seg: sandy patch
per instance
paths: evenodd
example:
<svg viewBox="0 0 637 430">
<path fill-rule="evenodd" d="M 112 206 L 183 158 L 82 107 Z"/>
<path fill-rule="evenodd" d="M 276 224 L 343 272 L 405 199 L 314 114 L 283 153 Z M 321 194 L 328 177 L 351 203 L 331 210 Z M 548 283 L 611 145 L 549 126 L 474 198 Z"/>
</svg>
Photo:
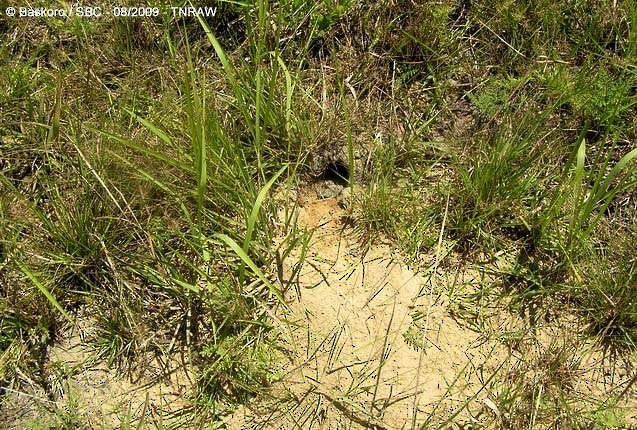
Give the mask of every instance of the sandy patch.
<svg viewBox="0 0 637 430">
<path fill-rule="evenodd" d="M 268 394 L 239 409 L 228 421 L 228 429 L 392 429 L 437 428 L 453 422 L 483 428 L 514 428 L 518 425 L 543 428 L 548 419 L 559 418 L 559 413 L 552 415 L 550 403 L 566 394 L 573 414 L 587 414 L 583 422 L 609 423 L 607 413 L 591 411 L 591 405 L 597 405 L 629 383 L 630 371 L 609 375 L 609 362 L 598 347 L 581 338 L 582 329 L 572 315 L 531 328 L 525 317 L 513 314 L 502 304 L 480 296 L 481 288 L 489 277 L 475 268 L 433 267 L 423 273 L 409 269 L 395 250 L 383 244 L 362 251 L 352 228 L 346 225 L 347 214 L 336 198 L 322 199 L 302 199 L 298 215 L 299 224 L 314 231 L 297 287 L 288 293 L 289 309 L 278 312 L 289 362 L 282 367 L 280 379 Z M 617 407 L 631 423 L 634 419 L 633 401 L 622 401 Z M 296 262 L 293 254 L 284 270 L 289 276 Z M 548 404 L 539 409 L 538 397 Z"/>
<path fill-rule="evenodd" d="M 33 425 L 49 426 L 66 416 L 77 419 L 95 429 L 118 428 L 129 424 L 135 426 L 143 419 L 144 428 L 160 428 L 159 423 L 170 423 L 172 415 L 189 406 L 186 395 L 192 384 L 192 376 L 177 359 L 160 364 L 156 361 L 144 369 L 142 377 L 134 378 L 120 373 L 104 361 L 96 361 L 94 352 L 89 347 L 88 337 L 92 336 L 92 327 L 85 319 L 80 325 L 64 335 L 50 350 L 47 371 L 51 392 L 48 397 L 39 387 L 27 392 L 10 392 L 4 409 L 12 412 L 12 418 L 4 423 L 13 429 L 29 428 Z"/>
<path fill-rule="evenodd" d="M 447 313 L 449 302 L 445 291 L 438 286 L 433 276 L 426 277 L 411 270 L 403 264 L 399 255 L 386 245 L 375 246 L 363 253 L 352 230 L 346 227 L 342 221 L 346 213 L 334 198 L 312 201 L 299 209 L 299 224 L 315 230 L 303 268 L 298 278 L 298 293 L 289 292 L 290 308 L 279 315 L 293 326 L 286 342 L 292 350 L 293 361 L 283 369 L 284 377 L 278 385 L 278 398 L 293 398 L 297 403 L 290 409 L 283 408 L 268 417 L 267 428 L 385 428 L 390 429 L 409 428 L 426 420 L 428 410 L 450 391 L 455 393 L 472 390 L 469 376 L 473 361 L 483 362 L 491 347 L 480 341 L 478 333 L 460 327 Z M 247 422 L 234 421 L 233 428 L 248 428 Z"/>
</svg>

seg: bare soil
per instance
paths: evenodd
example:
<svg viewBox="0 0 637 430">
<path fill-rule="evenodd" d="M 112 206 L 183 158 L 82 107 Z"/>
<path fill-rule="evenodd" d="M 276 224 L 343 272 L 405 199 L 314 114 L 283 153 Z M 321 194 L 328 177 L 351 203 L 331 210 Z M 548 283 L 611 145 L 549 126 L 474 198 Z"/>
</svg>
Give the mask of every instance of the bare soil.
<svg viewBox="0 0 637 430">
<path fill-rule="evenodd" d="M 460 422 L 485 424 L 496 428 L 507 420 L 505 411 L 500 411 L 494 401 L 502 378 L 517 378 L 530 388 L 546 384 L 552 370 L 546 353 L 554 346 L 567 344 L 581 330 L 573 320 L 555 321 L 532 332 L 522 330 L 524 319 L 497 308 L 481 319 L 483 326 L 480 330 L 452 317 L 461 296 L 486 280 L 477 270 L 464 269 L 449 277 L 442 269 L 424 273 L 412 270 L 404 264 L 399 252 L 384 244 L 362 249 L 354 229 L 346 223 L 348 213 L 336 198 L 314 199 L 301 195 L 298 222 L 314 232 L 303 269 L 298 278 L 298 290 L 288 292 L 289 308 L 281 310 L 278 315 L 288 351 L 289 362 L 281 368 L 279 381 L 272 387 L 270 400 L 262 398 L 242 408 L 227 421 L 230 428 L 310 429 L 402 429 L 434 426 L 451 417 Z M 562 371 L 573 372 L 571 389 L 589 399 L 602 397 L 631 373 L 611 371 L 600 347 L 580 342 L 582 348 L 573 351 L 573 367 Z M 286 270 L 289 276 L 295 259 L 291 258 Z M 535 372 L 522 371 L 533 365 Z"/>
<path fill-rule="evenodd" d="M 507 412 L 499 409 L 496 401 L 506 383 L 522 389 L 564 390 L 550 385 L 552 372 L 563 372 L 557 380 L 570 382 L 567 390 L 577 399 L 601 400 L 628 385 L 632 369 L 608 356 L 602 347 L 577 338 L 582 331 L 573 315 L 530 330 L 524 328 L 526 321 L 495 305 L 489 309 L 466 298 L 488 279 L 478 269 L 438 267 L 436 255 L 427 255 L 429 270 L 413 270 L 405 264 L 399 251 L 384 244 L 362 247 L 354 228 L 347 222 L 349 213 L 337 198 L 317 198 L 314 188 L 299 196 L 298 224 L 314 232 L 296 288 L 287 292 L 288 307 L 280 307 L 275 319 L 282 333 L 283 363 L 268 393 L 247 404 L 226 420 L 228 429 L 262 428 L 281 429 L 383 429 L 432 428 L 448 419 L 466 423 L 479 423 L 496 429 L 507 423 Z M 126 423 L 138 423 L 141 416 L 149 428 L 159 428 L 165 417 L 189 406 L 187 394 L 194 377 L 181 360 L 144 369 L 143 376 L 135 380 L 92 358 L 95 354 L 87 348 L 86 336 L 92 336 L 90 323 L 85 322 L 62 338 L 50 351 L 49 366 L 57 394 L 55 401 L 38 392 L 7 394 L 0 412 L 4 425 L 14 429 L 25 428 L 46 409 L 75 407 L 78 414 L 89 419 L 96 428 L 119 428 Z M 572 345 L 572 357 L 566 367 L 552 368 L 550 351 Z M 637 422 L 637 400 L 631 387 L 622 405 L 630 422 Z M 283 274 L 290 277 L 301 251 L 287 260 Z M 460 311 L 476 314 L 473 323 L 456 317 Z"/>
<path fill-rule="evenodd" d="M 87 337 L 93 336 L 91 321 L 84 320 L 65 335 L 51 348 L 47 365 L 51 390 L 49 395 L 36 388 L 27 392 L 10 392 L 0 414 L 7 429 L 42 428 L 56 428 L 56 420 L 64 420 L 65 416 L 79 418 L 91 424 L 91 428 L 120 428 L 124 425 L 139 421 L 142 416 L 146 424 L 155 423 L 156 428 L 172 414 L 188 406 L 186 394 L 192 384 L 190 372 L 178 359 L 165 363 L 155 363 L 137 372 L 140 376 L 121 374 L 104 360 L 95 361 L 95 352 L 88 347 Z"/>
</svg>

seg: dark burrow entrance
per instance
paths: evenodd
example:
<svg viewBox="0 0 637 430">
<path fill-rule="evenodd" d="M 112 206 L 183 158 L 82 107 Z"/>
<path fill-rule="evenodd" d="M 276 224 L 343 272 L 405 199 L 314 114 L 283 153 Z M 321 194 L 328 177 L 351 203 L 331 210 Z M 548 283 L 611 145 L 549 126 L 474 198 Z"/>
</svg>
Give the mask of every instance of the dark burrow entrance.
<svg viewBox="0 0 637 430">
<path fill-rule="evenodd" d="M 319 179 L 325 181 L 330 180 L 337 184 L 341 185 L 345 187 L 349 185 L 349 169 L 346 163 L 341 160 L 336 160 L 327 164 L 324 169 Z"/>
</svg>

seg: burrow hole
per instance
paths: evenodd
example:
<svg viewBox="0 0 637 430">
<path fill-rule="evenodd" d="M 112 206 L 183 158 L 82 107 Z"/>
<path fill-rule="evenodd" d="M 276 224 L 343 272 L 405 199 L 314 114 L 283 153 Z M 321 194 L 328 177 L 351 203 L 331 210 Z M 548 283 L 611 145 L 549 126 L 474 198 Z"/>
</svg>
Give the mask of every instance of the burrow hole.
<svg viewBox="0 0 637 430">
<path fill-rule="evenodd" d="M 349 182 L 349 168 L 346 163 L 341 160 L 336 160 L 327 164 L 324 169 L 320 179 L 325 181 L 330 180 L 337 184 L 344 186 L 348 186 Z"/>
</svg>

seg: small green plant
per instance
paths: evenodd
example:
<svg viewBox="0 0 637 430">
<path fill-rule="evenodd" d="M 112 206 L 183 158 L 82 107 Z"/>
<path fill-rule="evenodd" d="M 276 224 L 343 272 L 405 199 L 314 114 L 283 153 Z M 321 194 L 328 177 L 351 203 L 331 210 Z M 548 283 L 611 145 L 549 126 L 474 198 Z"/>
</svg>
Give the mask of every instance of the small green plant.
<svg viewBox="0 0 637 430">
<path fill-rule="evenodd" d="M 540 121 L 550 115 L 550 109 L 538 117 L 535 113 L 520 111 L 518 106 L 504 124 L 498 126 L 492 135 L 476 136 L 473 150 L 469 152 L 471 156 L 458 157 L 454 163 L 457 173 L 457 178 L 451 190 L 450 232 L 461 238 L 463 242 L 478 244 L 482 242 L 491 243 L 497 242 L 496 237 L 505 235 L 507 231 L 530 230 L 530 218 L 546 196 L 546 182 L 554 172 L 554 166 L 545 162 L 553 156 L 547 153 Z M 525 96 L 516 102 L 524 104 L 529 102 Z M 507 110 L 513 107 L 507 106 Z"/>
<path fill-rule="evenodd" d="M 634 350 L 637 345 L 637 305 L 634 299 L 637 292 L 637 266 L 632 255 L 632 244 L 635 238 L 635 233 L 627 232 L 626 237 L 613 239 L 610 243 L 586 255 L 579 263 L 581 270 L 579 278 L 574 284 L 571 293 L 589 324 L 590 332 L 601 339 L 609 349 L 616 351 Z"/>
<path fill-rule="evenodd" d="M 582 243 L 586 242 L 603 217 L 606 210 L 618 194 L 634 186 L 635 182 L 630 173 L 635 170 L 633 162 L 637 156 L 637 149 L 633 149 L 624 155 L 613 166 L 611 163 L 613 152 L 609 152 L 608 156 L 598 164 L 597 171 L 586 170 L 586 143 L 583 139 L 577 148 L 572 167 L 572 172 L 556 191 L 555 195 L 542 220 L 543 228 L 552 222 L 556 222 L 558 217 L 566 213 L 568 224 L 563 238 L 567 253 L 573 251 L 576 245 L 576 240 Z"/>
<path fill-rule="evenodd" d="M 87 417 L 82 414 L 76 393 L 69 391 L 67 396 L 63 402 L 57 402 L 35 401 L 38 412 L 38 417 L 27 420 L 25 424 L 29 428 L 35 430 L 60 430 L 87 429 L 91 428 Z"/>
</svg>

